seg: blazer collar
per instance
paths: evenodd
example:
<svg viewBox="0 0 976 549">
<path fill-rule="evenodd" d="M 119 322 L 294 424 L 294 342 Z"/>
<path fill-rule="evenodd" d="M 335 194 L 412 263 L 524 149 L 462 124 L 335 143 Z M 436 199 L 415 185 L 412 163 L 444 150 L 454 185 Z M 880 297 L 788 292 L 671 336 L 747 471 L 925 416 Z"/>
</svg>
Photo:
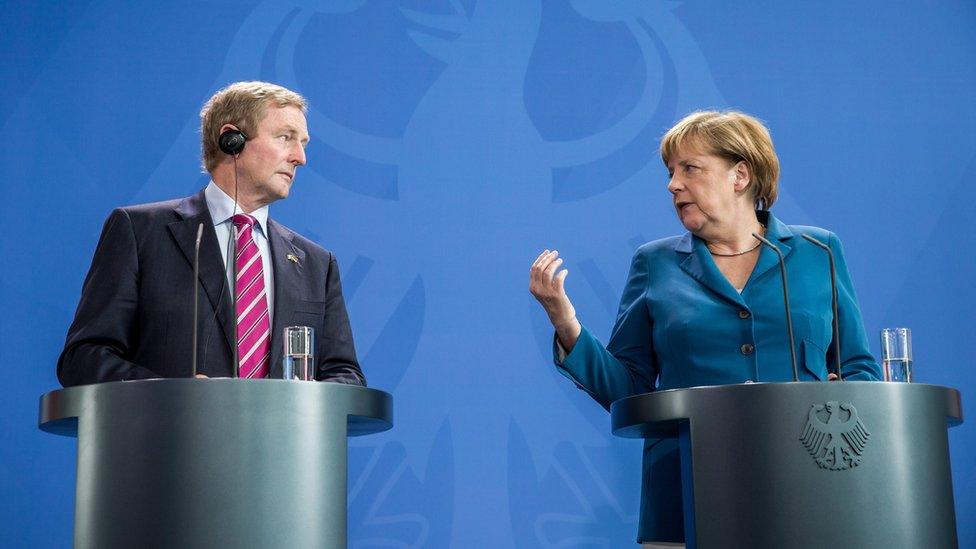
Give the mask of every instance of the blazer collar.
<svg viewBox="0 0 976 549">
<path fill-rule="evenodd" d="M 220 251 L 211 214 L 207 207 L 204 190 L 181 201 L 174 210 L 181 220 L 168 224 L 168 228 L 192 269 L 194 259 L 195 243 L 197 231 L 200 224 L 204 226 L 199 258 L 199 279 L 214 310 L 229 348 L 234 340 L 234 332 L 236 328 L 231 315 L 231 299 Z M 201 319 L 201 327 L 206 319 Z"/>
<path fill-rule="evenodd" d="M 768 211 L 762 210 L 756 212 L 760 222 L 767 227 L 765 237 L 779 248 L 786 261 L 794 250 L 793 233 L 789 227 L 781 222 Z M 777 254 L 766 246 L 763 246 L 757 263 L 746 285 L 747 288 L 752 283 L 767 274 L 770 270 L 778 268 L 779 262 Z"/>
<path fill-rule="evenodd" d="M 685 272 L 728 301 L 744 307 L 746 303 L 742 296 L 718 269 L 704 241 L 688 232 L 679 239 L 674 248 L 678 254 L 687 254 L 680 266 Z M 778 246 L 786 259 L 793 250 L 792 241 L 794 236 L 791 230 L 767 211 L 757 211 L 758 220 L 766 226 L 766 238 Z M 763 246 L 758 261 L 743 291 L 747 292 L 750 285 L 779 264 L 775 252 Z"/>
<path fill-rule="evenodd" d="M 269 377 L 280 378 L 282 374 L 283 342 L 283 330 L 291 323 L 292 313 L 299 304 L 301 297 L 310 291 L 308 278 L 304 277 L 306 253 L 294 243 L 295 234 L 269 218 L 267 226 L 274 276 L 274 311 L 271 338 L 271 360 Z"/>
</svg>

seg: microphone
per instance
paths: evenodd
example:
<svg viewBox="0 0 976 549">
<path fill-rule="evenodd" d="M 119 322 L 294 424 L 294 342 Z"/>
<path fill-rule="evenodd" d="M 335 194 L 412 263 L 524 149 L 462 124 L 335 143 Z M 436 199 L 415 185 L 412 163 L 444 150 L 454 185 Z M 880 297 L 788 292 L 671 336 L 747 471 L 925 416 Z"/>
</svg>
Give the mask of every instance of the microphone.
<svg viewBox="0 0 976 549">
<path fill-rule="evenodd" d="M 240 151 L 234 153 L 225 151 L 226 154 L 232 155 L 234 162 L 234 205 L 231 213 L 230 228 L 228 233 L 226 249 L 231 265 L 233 282 L 230 286 L 232 312 L 234 325 L 234 335 L 232 345 L 232 377 L 239 378 L 239 355 L 236 326 L 237 322 L 236 303 L 236 288 L 237 268 L 236 264 L 238 231 L 232 220 L 238 211 L 238 186 L 239 188 L 237 158 Z M 227 260 L 223 266 L 223 275 L 217 302 L 214 308 L 214 313 L 210 322 L 203 360 L 203 365 L 206 365 L 212 333 L 222 302 L 227 284 L 228 273 Z"/>
<path fill-rule="evenodd" d="M 843 381 L 841 370 L 840 345 L 839 338 L 838 295 L 836 277 L 835 259 L 831 249 L 828 245 L 806 234 L 800 235 L 806 240 L 825 251 L 828 255 L 831 279 L 833 320 L 832 323 L 834 346 L 836 368 L 836 372 L 839 381 Z"/>
<path fill-rule="evenodd" d="M 223 276 L 221 278 L 221 284 L 216 305 L 214 307 L 214 311 L 207 326 L 208 331 L 204 351 L 202 365 L 205 369 L 207 362 L 209 353 L 210 343 L 215 326 L 217 317 L 225 295 L 228 286 L 227 282 L 228 274 L 227 262 L 225 261 L 223 267 Z M 225 248 L 228 250 L 228 254 L 230 254 L 233 246 L 231 240 L 235 239 L 235 235 L 233 223 L 231 223 L 231 230 L 229 230 Z M 236 328 L 235 330 L 235 339 L 236 337 Z"/>
<path fill-rule="evenodd" d="M 751 234 L 764 245 L 770 248 L 777 254 L 780 268 L 783 285 L 784 299 L 788 338 L 793 376 L 795 382 L 799 381 L 796 355 L 795 351 L 793 327 L 789 301 L 787 276 L 784 257 L 779 248 L 766 238 L 756 233 Z"/>
<path fill-rule="evenodd" d="M 199 259 L 204 223 L 199 223 L 195 242 L 193 272 L 193 315 L 192 326 L 193 330 L 192 337 L 192 377 L 195 377 L 197 373 L 197 356 L 198 336 L 199 288 Z"/>
<path fill-rule="evenodd" d="M 239 179 L 238 168 L 238 157 L 244 146 L 243 142 L 240 149 L 233 155 L 234 161 L 234 206 L 232 211 L 231 226 L 233 238 L 233 253 L 231 254 L 232 274 L 232 281 L 230 290 L 232 297 L 231 305 L 232 311 L 234 340 L 232 346 L 233 378 L 239 378 L 240 373 L 239 352 L 239 335 L 237 329 L 238 320 L 237 315 L 237 284 L 238 272 L 237 263 L 239 231 L 233 220 L 234 215 L 236 215 L 238 204 Z"/>
</svg>

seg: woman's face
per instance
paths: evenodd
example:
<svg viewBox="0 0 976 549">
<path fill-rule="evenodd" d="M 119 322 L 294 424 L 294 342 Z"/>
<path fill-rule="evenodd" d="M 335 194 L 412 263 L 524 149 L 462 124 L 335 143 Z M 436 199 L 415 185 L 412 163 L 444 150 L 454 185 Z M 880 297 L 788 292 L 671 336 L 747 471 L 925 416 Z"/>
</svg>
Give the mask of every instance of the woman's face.
<svg viewBox="0 0 976 549">
<path fill-rule="evenodd" d="M 673 202 L 679 219 L 688 230 L 697 235 L 708 230 L 709 226 L 721 225 L 725 222 L 732 220 L 737 207 L 741 207 L 741 192 L 748 183 L 748 172 L 744 162 L 730 165 L 728 161 L 715 155 L 701 152 L 701 148 L 681 143 L 667 166 L 670 177 L 668 189 L 673 194 Z"/>
</svg>

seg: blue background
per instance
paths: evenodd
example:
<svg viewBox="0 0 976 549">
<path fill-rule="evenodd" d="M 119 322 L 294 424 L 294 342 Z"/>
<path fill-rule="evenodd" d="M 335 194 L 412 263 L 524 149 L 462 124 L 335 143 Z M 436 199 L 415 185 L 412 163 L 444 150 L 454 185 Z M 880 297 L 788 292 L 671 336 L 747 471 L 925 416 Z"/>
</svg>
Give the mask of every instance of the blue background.
<svg viewBox="0 0 976 549">
<path fill-rule="evenodd" d="M 0 150 L 2 291 L 0 295 L 0 363 L 8 370 L 0 404 L 0 545 L 7 547 L 65 547 L 71 542 L 76 440 L 48 435 L 36 429 L 37 398 L 57 386 L 54 368 L 102 222 L 112 207 L 192 194 L 208 180 L 199 170 L 198 109 L 213 92 L 232 81 L 264 78 L 304 93 L 311 102 L 309 166 L 300 171 L 290 198 L 272 206 L 272 216 L 338 253 L 360 358 L 372 385 L 395 394 L 398 424 L 392 432 L 352 441 L 350 468 L 350 547 L 627 547 L 636 535 L 640 443 L 609 436 L 607 414 L 553 370 L 549 352 L 551 332 L 527 290 L 528 265 L 543 248 L 558 248 L 569 261 L 568 288 L 583 322 L 605 341 L 634 248 L 646 240 L 682 232 L 670 204 L 656 141 L 673 122 L 696 107 L 737 107 L 768 121 L 782 162 L 781 197 L 773 210 L 785 222 L 829 227 L 843 239 L 875 354 L 880 327 L 913 327 L 918 380 L 960 388 L 971 411 L 976 382 L 973 360 L 976 191 L 976 4 L 972 0 L 775 2 L 475 0 L 92 2 L 5 2 L 0 13 Z M 976 547 L 976 439 L 972 421 L 950 431 L 959 534 L 963 547 Z"/>
</svg>

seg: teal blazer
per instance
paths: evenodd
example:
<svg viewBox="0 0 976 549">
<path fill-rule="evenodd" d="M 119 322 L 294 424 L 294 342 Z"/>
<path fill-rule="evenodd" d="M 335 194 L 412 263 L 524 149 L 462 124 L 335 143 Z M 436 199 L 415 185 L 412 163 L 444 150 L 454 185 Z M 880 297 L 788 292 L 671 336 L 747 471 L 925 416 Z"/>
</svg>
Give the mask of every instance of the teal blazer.
<svg viewBox="0 0 976 549">
<path fill-rule="evenodd" d="M 650 391 L 708 385 L 792 381 L 792 370 L 785 325 L 782 284 L 775 252 L 763 247 L 756 266 L 740 295 L 717 268 L 703 240 L 689 233 L 644 244 L 636 251 L 610 340 L 605 348 L 585 327 L 572 351 L 560 361 L 561 352 L 553 346 L 557 368 L 607 409 L 617 399 Z M 839 239 L 831 232 L 813 227 L 784 225 L 767 211 L 759 211 L 759 219 L 766 227 L 766 236 L 785 254 L 800 381 L 825 381 L 834 361 L 831 288 L 827 253 L 799 236 L 805 233 L 829 245 L 835 256 L 838 281 L 838 308 L 842 369 L 846 380 L 880 380 L 880 369 L 869 348 L 854 290 Z M 639 541 L 680 541 L 684 540 L 677 443 L 673 440 L 645 440 L 644 449 Z"/>
</svg>

